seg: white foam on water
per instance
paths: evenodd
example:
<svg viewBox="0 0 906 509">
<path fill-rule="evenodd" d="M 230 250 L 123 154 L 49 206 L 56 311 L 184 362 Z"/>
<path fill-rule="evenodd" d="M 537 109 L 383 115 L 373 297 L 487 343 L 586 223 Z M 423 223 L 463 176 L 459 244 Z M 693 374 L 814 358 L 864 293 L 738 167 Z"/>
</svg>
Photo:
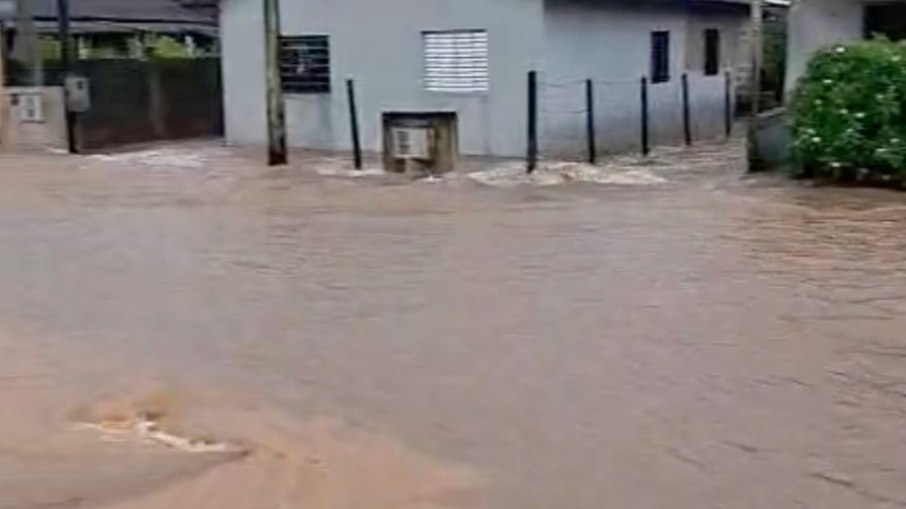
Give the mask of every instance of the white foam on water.
<svg viewBox="0 0 906 509">
<path fill-rule="evenodd" d="M 584 163 L 562 162 L 542 162 L 534 173 L 528 174 L 523 163 L 513 163 L 488 170 L 473 172 L 465 175 L 469 178 L 486 185 L 500 187 L 513 187 L 526 185 L 543 186 L 551 186 L 577 182 L 584 182 L 605 185 L 638 186 L 647 186 L 665 184 L 668 180 L 645 168 L 630 168 L 614 165 L 598 166 Z"/>
<path fill-rule="evenodd" d="M 353 178 L 372 177 L 386 175 L 383 170 L 375 168 L 366 168 L 361 170 L 337 168 L 317 168 L 317 173 L 322 176 L 343 177 Z"/>
<path fill-rule="evenodd" d="M 128 164 L 136 164 L 152 166 L 161 166 L 185 168 L 199 168 L 204 166 L 208 160 L 207 156 L 201 151 L 190 151 L 183 149 L 157 149 L 140 151 L 109 154 L 96 154 L 88 156 L 88 158 L 105 163 Z"/>
<path fill-rule="evenodd" d="M 241 448 L 225 442 L 216 442 L 185 437 L 164 431 L 160 427 L 156 421 L 144 419 L 136 421 L 125 427 L 115 427 L 92 423 L 79 423 L 79 427 L 100 433 L 105 440 L 118 441 L 124 441 L 135 438 L 151 441 L 181 451 L 191 453 L 229 453 L 242 452 Z"/>
<path fill-rule="evenodd" d="M 353 168 L 348 160 L 337 158 L 335 159 L 326 159 L 317 162 L 315 170 L 321 176 L 356 178 L 382 176 L 387 173 L 381 168 L 377 167 L 366 167 L 360 170 Z"/>
</svg>

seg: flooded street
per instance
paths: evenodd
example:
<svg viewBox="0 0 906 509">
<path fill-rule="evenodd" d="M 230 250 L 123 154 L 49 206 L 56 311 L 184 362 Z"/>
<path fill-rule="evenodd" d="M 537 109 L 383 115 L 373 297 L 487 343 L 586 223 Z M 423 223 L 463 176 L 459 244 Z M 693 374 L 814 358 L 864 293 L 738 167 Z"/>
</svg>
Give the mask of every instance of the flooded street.
<svg viewBox="0 0 906 509">
<path fill-rule="evenodd" d="M 728 151 L 668 155 L 679 164 L 644 166 L 647 177 L 605 183 L 569 182 L 497 186 L 465 177 L 429 182 L 319 175 L 310 160 L 288 169 L 266 170 L 246 154 L 208 146 L 189 147 L 178 157 L 157 159 L 0 155 L 0 412 L 0 509 L 95 507 L 131 508 L 502 509 L 906 508 L 906 195 L 873 190 L 812 188 L 771 177 L 745 178 Z M 230 445 L 230 451 L 193 453 L 136 432 L 141 420 L 154 419 L 174 435 Z"/>
</svg>

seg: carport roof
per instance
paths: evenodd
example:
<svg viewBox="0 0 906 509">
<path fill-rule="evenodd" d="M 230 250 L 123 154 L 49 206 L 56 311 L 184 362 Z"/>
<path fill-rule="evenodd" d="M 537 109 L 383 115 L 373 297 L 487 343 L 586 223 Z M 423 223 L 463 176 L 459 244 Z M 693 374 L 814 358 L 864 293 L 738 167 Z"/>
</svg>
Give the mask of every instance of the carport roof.
<svg viewBox="0 0 906 509">
<path fill-rule="evenodd" d="M 209 11 L 189 8 L 184 3 L 177 0 L 69 0 L 71 19 L 75 22 L 101 22 L 149 25 L 161 24 L 174 25 L 217 26 L 216 16 Z M 33 0 L 34 18 L 39 21 L 57 20 L 56 0 Z"/>
</svg>

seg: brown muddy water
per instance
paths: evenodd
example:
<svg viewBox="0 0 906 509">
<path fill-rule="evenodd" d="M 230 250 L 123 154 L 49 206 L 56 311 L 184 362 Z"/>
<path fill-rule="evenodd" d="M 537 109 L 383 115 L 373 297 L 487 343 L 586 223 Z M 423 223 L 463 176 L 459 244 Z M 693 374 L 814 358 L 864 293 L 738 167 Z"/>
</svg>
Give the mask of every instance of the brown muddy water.
<svg viewBox="0 0 906 509">
<path fill-rule="evenodd" d="M 188 145 L 163 155 L 113 157 L 0 156 L 0 508 L 407 509 L 411 508 L 632 509 L 894 508 L 906 505 L 906 195 L 868 190 L 815 189 L 770 177 L 742 178 L 734 148 L 670 154 L 667 164 L 607 170 L 623 176 L 603 185 L 559 180 L 557 185 L 491 185 L 465 178 L 428 182 L 318 175 L 336 162 L 305 156 L 291 169 L 267 170 L 246 154 L 206 145 Z"/>
</svg>

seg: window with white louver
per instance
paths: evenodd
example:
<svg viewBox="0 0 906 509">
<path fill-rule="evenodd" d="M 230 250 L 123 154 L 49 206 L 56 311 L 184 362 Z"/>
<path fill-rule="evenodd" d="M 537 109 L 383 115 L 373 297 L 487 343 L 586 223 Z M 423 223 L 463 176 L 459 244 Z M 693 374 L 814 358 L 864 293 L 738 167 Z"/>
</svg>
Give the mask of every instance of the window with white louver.
<svg viewBox="0 0 906 509">
<path fill-rule="evenodd" d="M 489 88 L 489 78 L 488 33 L 484 30 L 453 30 L 423 32 L 425 67 L 425 86 L 427 90 L 437 92 L 467 93 L 486 92 Z"/>
</svg>

